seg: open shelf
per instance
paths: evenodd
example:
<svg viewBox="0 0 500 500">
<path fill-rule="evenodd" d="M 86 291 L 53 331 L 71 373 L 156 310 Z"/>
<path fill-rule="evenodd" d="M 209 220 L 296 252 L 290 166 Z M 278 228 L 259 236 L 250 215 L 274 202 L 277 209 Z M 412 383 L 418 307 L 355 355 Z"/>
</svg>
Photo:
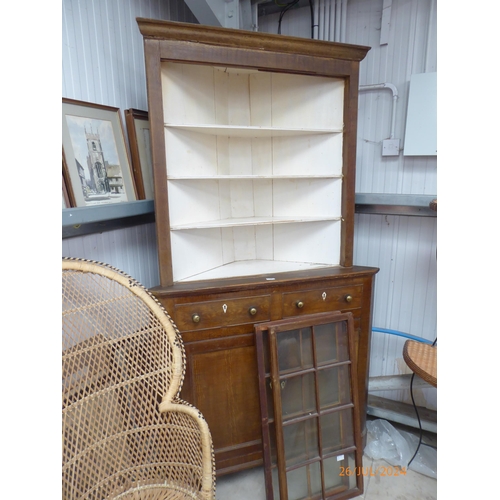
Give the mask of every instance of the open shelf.
<svg viewBox="0 0 500 500">
<path fill-rule="evenodd" d="M 307 222 L 328 221 L 336 221 L 340 220 L 340 217 L 317 217 L 284 216 L 280 217 L 256 217 L 234 218 L 219 220 L 209 221 L 180 225 L 171 225 L 171 231 L 187 230 L 194 229 L 220 228 L 227 227 L 250 226 L 256 226 L 272 224 L 309 223 Z"/>
<path fill-rule="evenodd" d="M 285 272 L 340 264 L 342 211 L 344 79 L 325 77 L 171 62 L 162 62 L 162 85 L 169 224 L 173 282 Z"/>
<path fill-rule="evenodd" d="M 217 136 L 239 137 L 248 138 L 275 137 L 289 137 L 324 134 L 341 133 L 342 129 L 340 128 L 336 130 L 328 129 L 296 128 L 281 128 L 253 126 L 232 126 L 228 125 L 224 126 L 207 124 L 208 125 L 195 125 L 183 124 L 183 125 L 167 123 L 165 125 L 166 129 L 179 130 L 183 130 Z"/>
</svg>

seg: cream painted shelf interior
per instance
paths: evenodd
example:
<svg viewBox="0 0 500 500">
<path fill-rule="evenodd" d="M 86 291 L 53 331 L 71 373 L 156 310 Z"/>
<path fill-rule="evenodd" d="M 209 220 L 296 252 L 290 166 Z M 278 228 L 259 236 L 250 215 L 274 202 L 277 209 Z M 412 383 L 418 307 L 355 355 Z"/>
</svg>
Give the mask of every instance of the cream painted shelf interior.
<svg viewBox="0 0 500 500">
<path fill-rule="evenodd" d="M 162 81 L 170 228 L 174 282 L 284 272 L 339 264 L 341 211 L 344 80 L 339 79 L 200 65 L 162 62 Z"/>
</svg>

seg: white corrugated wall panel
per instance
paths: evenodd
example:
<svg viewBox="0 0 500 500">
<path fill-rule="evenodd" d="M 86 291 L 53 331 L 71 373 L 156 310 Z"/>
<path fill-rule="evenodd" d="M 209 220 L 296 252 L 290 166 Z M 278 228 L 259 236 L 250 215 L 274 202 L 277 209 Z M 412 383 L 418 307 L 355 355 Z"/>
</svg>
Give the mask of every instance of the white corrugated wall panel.
<svg viewBox="0 0 500 500">
<path fill-rule="evenodd" d="M 354 263 L 381 268 L 375 282 L 373 327 L 394 330 L 432 340 L 436 337 L 436 241 L 437 219 L 432 217 L 393 216 L 357 214 L 355 220 Z M 372 47 L 360 66 L 360 85 L 390 83 L 396 86 L 399 96 L 396 105 L 394 136 L 403 148 L 410 78 L 412 74 L 437 71 L 436 24 L 436 0 L 393 0 L 391 6 L 390 25 L 386 44 L 380 45 L 383 0 L 348 0 L 346 42 Z M 437 195 L 437 157 L 404 157 L 402 152 L 396 157 L 382 157 L 382 141 L 390 137 L 393 101 L 392 92 L 386 89 L 360 91 L 358 125 L 356 192 L 364 193 L 420 194 Z M 402 358 L 402 349 L 406 339 L 374 331 L 372 336 L 370 376 L 392 375 L 409 372 Z M 302 37 L 310 37 L 310 15 L 308 7 L 287 12 L 283 18 L 282 33 Z M 436 389 L 414 390 L 416 403 L 431 408 L 436 408 Z M 259 30 L 276 33 L 279 13 L 259 19 Z M 411 403 L 409 391 L 383 391 L 377 395 L 400 401 Z"/>
<path fill-rule="evenodd" d="M 373 326 L 402 332 L 432 340 L 436 337 L 437 300 L 436 249 L 437 219 L 432 217 L 387 216 L 357 214 L 355 221 L 355 264 L 380 267 L 375 283 Z M 346 42 L 371 46 L 370 50 L 360 66 L 360 85 L 390 83 L 396 86 L 399 96 L 396 104 L 395 135 L 403 148 L 410 78 L 412 74 L 437 71 L 436 30 L 436 2 L 432 0 L 392 0 L 388 44 L 380 45 L 380 34 L 383 0 L 349 0 Z M 405 157 L 402 153 L 396 157 L 381 157 L 382 140 L 390 137 L 393 100 L 391 92 L 385 89 L 360 91 L 359 99 L 356 192 L 437 195 L 437 157 Z M 371 348 L 370 377 L 410 373 L 402 357 L 404 338 L 373 331 Z M 413 391 L 417 404 L 433 409 L 437 408 L 437 390 L 431 387 Z M 377 392 L 378 396 L 411 403 L 409 390 Z"/>
<path fill-rule="evenodd" d="M 64 97 L 116 107 L 123 111 L 129 108 L 147 110 L 147 100 L 143 40 L 136 22 L 137 17 L 197 22 L 182 0 L 62 0 L 62 93 Z M 159 278 L 155 224 L 143 225 L 62 240 L 62 255 L 101 261 L 112 265 L 129 274 L 147 287 L 158 286 Z"/>
<path fill-rule="evenodd" d="M 132 227 L 83 236 L 68 238 L 62 241 L 62 256 L 85 258 L 110 264 L 130 275 L 146 287 L 150 288 L 159 285 L 158 259 L 156 241 L 155 225 L 151 223 Z"/>
</svg>

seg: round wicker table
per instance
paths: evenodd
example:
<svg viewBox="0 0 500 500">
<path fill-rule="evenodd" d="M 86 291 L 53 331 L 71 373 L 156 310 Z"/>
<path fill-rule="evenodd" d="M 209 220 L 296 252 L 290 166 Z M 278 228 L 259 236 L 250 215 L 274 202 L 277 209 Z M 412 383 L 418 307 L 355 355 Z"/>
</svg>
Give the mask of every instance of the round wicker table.
<svg viewBox="0 0 500 500">
<path fill-rule="evenodd" d="M 437 347 L 412 340 L 406 340 L 403 350 L 403 357 L 406 363 L 413 372 L 431 385 L 437 388 Z"/>
</svg>

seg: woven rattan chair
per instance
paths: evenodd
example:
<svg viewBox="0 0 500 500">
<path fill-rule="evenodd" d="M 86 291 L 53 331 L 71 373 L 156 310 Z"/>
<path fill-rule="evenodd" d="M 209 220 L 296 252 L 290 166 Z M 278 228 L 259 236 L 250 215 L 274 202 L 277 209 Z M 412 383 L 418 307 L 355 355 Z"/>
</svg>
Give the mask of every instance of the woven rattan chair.
<svg viewBox="0 0 500 500">
<path fill-rule="evenodd" d="M 63 324 L 62 363 L 62 426 L 63 448 L 62 487 L 64 500 L 91 499 L 204 499 L 215 499 L 215 471 L 211 436 L 206 421 L 197 409 L 179 399 L 185 368 L 184 347 L 178 331 L 165 310 L 145 288 L 126 274 L 105 264 L 77 259 L 63 259 L 62 316 Z"/>
</svg>

